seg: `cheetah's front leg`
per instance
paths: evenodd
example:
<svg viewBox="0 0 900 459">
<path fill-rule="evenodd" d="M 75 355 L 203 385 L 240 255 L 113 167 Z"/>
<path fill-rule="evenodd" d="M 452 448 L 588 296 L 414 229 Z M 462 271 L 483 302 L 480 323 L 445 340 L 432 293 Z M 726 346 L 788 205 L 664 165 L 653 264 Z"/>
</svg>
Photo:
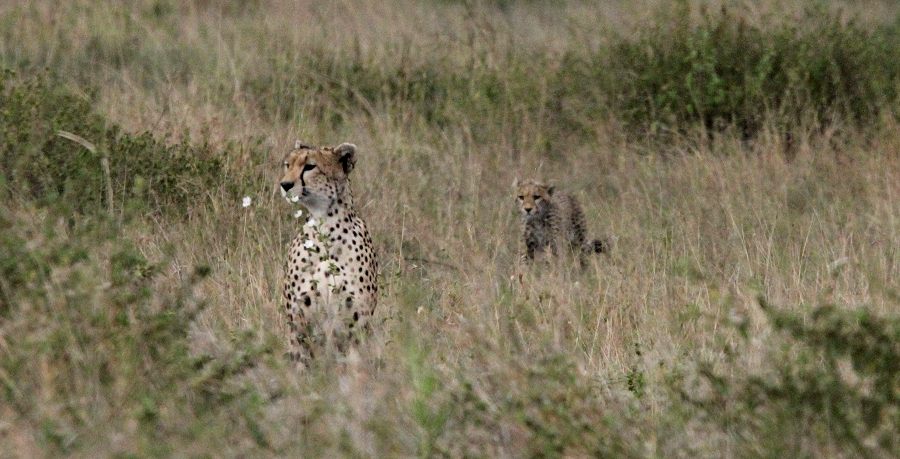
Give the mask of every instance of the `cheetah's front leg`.
<svg viewBox="0 0 900 459">
<path fill-rule="evenodd" d="M 313 346 L 313 331 L 311 323 L 309 319 L 303 311 L 304 306 L 308 309 L 311 305 L 311 296 L 307 293 L 302 293 L 296 299 L 292 298 L 292 294 L 288 293 L 287 312 L 288 325 L 289 331 L 288 336 L 289 340 L 288 345 L 288 356 L 291 361 L 303 364 L 305 364 L 314 357 Z"/>
</svg>

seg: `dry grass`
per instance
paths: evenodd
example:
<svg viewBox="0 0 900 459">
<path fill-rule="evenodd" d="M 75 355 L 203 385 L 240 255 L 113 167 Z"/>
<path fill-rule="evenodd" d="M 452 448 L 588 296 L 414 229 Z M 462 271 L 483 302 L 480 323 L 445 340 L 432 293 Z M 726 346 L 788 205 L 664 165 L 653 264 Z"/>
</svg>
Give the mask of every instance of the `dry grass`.
<svg viewBox="0 0 900 459">
<path fill-rule="evenodd" d="M 724 362 L 729 348 L 742 349 L 748 370 L 766 370 L 763 349 L 772 333 L 755 302 L 758 294 L 788 308 L 804 308 L 825 301 L 896 317 L 898 304 L 883 292 L 896 288 L 900 272 L 900 128 L 889 116 L 875 135 L 837 127 L 810 131 L 788 148 L 777 131 L 766 131 L 752 143 L 722 135 L 687 134 L 664 145 L 627 139 L 614 120 L 597 120 L 591 134 L 558 136 L 543 125 L 545 116 L 525 113 L 506 119 L 456 119 L 439 127 L 398 101 L 360 98 L 358 107 L 321 107 L 325 98 L 312 96 L 289 108 L 261 104 L 250 86 L 279 62 L 282 71 L 299 72 L 297 57 L 324 49 L 336 57 L 360 54 L 377 69 L 418 68 L 428 62 L 500 69 L 512 51 L 554 56 L 570 48 L 601 46 L 604 39 L 587 31 L 595 21 L 628 34 L 657 2 L 598 6 L 574 3 L 559 8 L 529 1 L 501 13 L 488 6 L 465 7 L 454 3 L 394 2 L 389 9 L 378 2 L 247 2 L 247 10 L 217 1 L 111 3 L 34 1 L 0 5 L 0 54 L 4 65 L 21 69 L 48 66 L 73 88 L 98 87 L 98 112 L 133 132 L 148 130 L 160 137 L 203 139 L 225 152 L 233 145 L 263 144 L 265 154 L 227 157 L 222 177 L 261 177 L 240 191 L 254 200 L 247 210 L 224 191 L 213 189 L 181 218 L 152 217 L 122 230 L 148 260 L 171 262 L 157 288 L 173 291 L 196 265 L 209 265 L 213 272 L 198 288 L 210 305 L 192 326 L 191 347 L 217 355 L 234 351 L 232 338 L 248 330 L 278 343 L 274 354 L 281 355 L 284 327 L 277 303 L 285 245 L 300 226 L 274 188 L 280 157 L 295 137 L 329 145 L 349 140 L 360 146 L 360 159 L 352 178 L 357 205 L 373 233 L 381 263 L 380 325 L 361 351 L 298 374 L 279 358 L 269 359 L 241 377 L 262 399 L 254 419 L 227 428 L 176 413 L 161 413 L 162 441 L 179 455 L 294 455 L 399 456 L 444 454 L 518 457 L 527 455 L 754 456 L 729 433 L 678 409 L 669 389 L 676 375 L 691 375 L 699 361 Z M 590 231 L 619 236 L 613 255 L 594 258 L 588 270 L 532 268 L 518 264 L 518 223 L 510 186 L 516 176 L 539 176 L 575 194 L 584 205 Z M 103 424 L 119 415 L 112 410 L 96 413 L 78 441 L 77 455 L 168 454 L 146 443 L 142 423 Z M 0 449 L 25 456 L 48 454 L 43 432 L 31 422 L 1 408 Z M 899 13 L 893 2 L 833 3 L 873 23 Z M 751 23 L 772 12 L 801 10 L 803 3 L 772 0 L 741 10 Z M 807 456 L 841 452 L 836 443 L 800 444 L 794 451 Z M 744 347 L 730 323 L 747 316 L 752 340 Z M 164 18 L 151 17 L 155 5 L 163 5 Z M 343 117 L 338 124 L 328 121 L 331 111 Z M 28 204 L 16 205 L 15 212 L 30 213 Z"/>
</svg>

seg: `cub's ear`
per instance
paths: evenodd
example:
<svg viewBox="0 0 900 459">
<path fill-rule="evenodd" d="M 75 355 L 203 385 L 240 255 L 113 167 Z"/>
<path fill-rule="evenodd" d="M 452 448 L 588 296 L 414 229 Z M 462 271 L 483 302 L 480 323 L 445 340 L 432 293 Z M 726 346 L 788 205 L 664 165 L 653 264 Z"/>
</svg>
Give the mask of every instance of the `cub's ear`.
<svg viewBox="0 0 900 459">
<path fill-rule="evenodd" d="M 548 195 L 552 196 L 555 190 L 555 186 L 551 186 L 553 185 L 547 187 L 547 189 Z"/>
<path fill-rule="evenodd" d="M 516 189 L 518 188 L 519 184 L 520 181 L 518 177 L 516 177 L 513 182 L 512 185 L 513 188 Z"/>
<path fill-rule="evenodd" d="M 355 167 L 357 146 L 351 143 L 342 143 L 333 150 L 335 155 L 340 163 L 345 174 L 349 174 Z"/>
<path fill-rule="evenodd" d="M 295 150 L 302 149 L 314 149 L 314 147 L 301 141 L 302 140 L 295 140 L 294 148 Z"/>
</svg>

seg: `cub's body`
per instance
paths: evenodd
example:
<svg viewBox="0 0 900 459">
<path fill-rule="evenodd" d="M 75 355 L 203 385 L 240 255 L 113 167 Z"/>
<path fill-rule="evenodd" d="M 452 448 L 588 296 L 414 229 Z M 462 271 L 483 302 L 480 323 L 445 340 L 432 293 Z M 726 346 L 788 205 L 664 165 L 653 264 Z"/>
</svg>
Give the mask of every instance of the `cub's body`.
<svg viewBox="0 0 900 459">
<path fill-rule="evenodd" d="M 552 255 L 559 255 L 566 251 L 576 254 L 584 264 L 584 256 L 591 253 L 608 252 L 610 243 L 597 239 L 586 241 L 586 224 L 583 212 L 576 199 L 569 194 L 555 191 L 555 187 L 533 180 L 524 180 L 514 183 L 523 224 L 523 235 L 525 250 L 524 256 L 529 261 L 546 252 Z"/>
</svg>

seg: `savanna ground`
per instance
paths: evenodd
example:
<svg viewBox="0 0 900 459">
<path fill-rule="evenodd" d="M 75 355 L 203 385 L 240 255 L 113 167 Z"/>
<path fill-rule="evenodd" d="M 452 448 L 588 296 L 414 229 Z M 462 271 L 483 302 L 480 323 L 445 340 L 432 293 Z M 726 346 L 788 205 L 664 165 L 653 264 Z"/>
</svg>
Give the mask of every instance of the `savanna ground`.
<svg viewBox="0 0 900 459">
<path fill-rule="evenodd" d="M 221 2 L 216 0 L 111 2 L 34 0 L 0 2 L 0 345 L 0 450 L 3 456 L 341 456 L 888 457 L 900 454 L 896 433 L 900 419 L 900 130 L 896 119 L 900 90 L 900 5 L 891 1 L 633 2 L 453 1 Z M 352 179 L 357 208 L 367 221 L 380 257 L 380 299 L 375 332 L 358 352 L 322 359 L 301 373 L 285 360 L 285 327 L 278 302 L 285 247 L 303 222 L 276 191 L 280 160 L 296 138 L 316 144 L 357 143 L 361 152 Z M 543 177 L 580 198 L 592 233 L 618 236 L 612 255 L 593 258 L 588 269 L 521 265 L 518 221 L 511 185 L 515 177 Z"/>
</svg>

